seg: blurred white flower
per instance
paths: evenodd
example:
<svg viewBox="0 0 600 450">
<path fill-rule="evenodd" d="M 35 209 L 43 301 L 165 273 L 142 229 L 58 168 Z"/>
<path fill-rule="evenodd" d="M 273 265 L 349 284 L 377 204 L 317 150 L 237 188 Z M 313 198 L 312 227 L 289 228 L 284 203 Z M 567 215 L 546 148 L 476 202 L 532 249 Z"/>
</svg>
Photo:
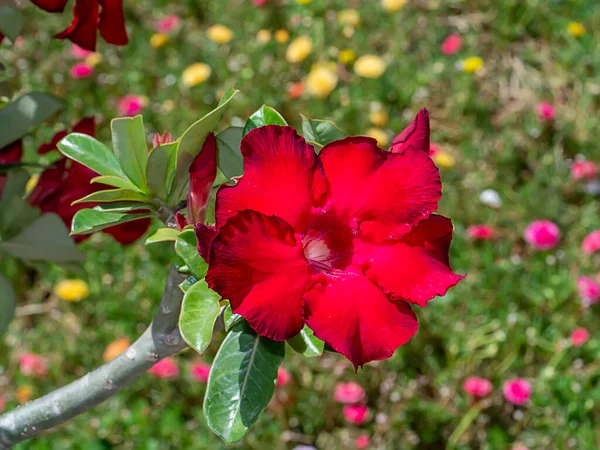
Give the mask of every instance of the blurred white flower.
<svg viewBox="0 0 600 450">
<path fill-rule="evenodd" d="M 485 189 L 480 195 L 480 201 L 486 205 L 495 208 L 500 208 L 502 205 L 502 201 L 498 192 L 492 189 Z"/>
</svg>

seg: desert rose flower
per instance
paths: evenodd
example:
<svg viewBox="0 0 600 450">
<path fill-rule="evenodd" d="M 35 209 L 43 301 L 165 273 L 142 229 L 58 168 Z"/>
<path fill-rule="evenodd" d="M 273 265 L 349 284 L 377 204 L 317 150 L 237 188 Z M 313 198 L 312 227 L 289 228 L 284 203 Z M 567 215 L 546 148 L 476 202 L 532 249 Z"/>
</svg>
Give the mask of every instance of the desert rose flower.
<svg viewBox="0 0 600 450">
<path fill-rule="evenodd" d="M 355 438 L 354 445 L 356 449 L 366 449 L 370 444 L 370 438 L 368 435 L 364 434 Z"/>
<path fill-rule="evenodd" d="M 588 331 L 584 328 L 577 328 L 571 332 L 570 338 L 571 344 L 575 347 L 580 347 L 588 341 L 590 336 Z"/>
<path fill-rule="evenodd" d="M 335 386 L 334 393 L 334 400 L 340 403 L 348 404 L 352 404 L 357 403 L 361 401 L 365 398 L 365 392 L 363 388 L 358 383 L 354 382 L 347 382 L 345 383 L 339 383 Z"/>
<path fill-rule="evenodd" d="M 472 225 L 466 229 L 466 234 L 469 239 L 476 240 L 490 240 L 494 239 L 496 232 L 494 228 L 488 225 Z"/>
<path fill-rule="evenodd" d="M 289 45 L 286 51 L 286 60 L 291 63 L 298 63 L 306 59 L 311 52 L 313 44 L 311 39 L 307 36 L 303 35 L 293 40 Z"/>
<path fill-rule="evenodd" d="M 368 420 L 369 416 L 369 408 L 365 405 L 344 405 L 343 410 L 343 416 L 345 421 L 353 425 L 362 425 Z"/>
<path fill-rule="evenodd" d="M 204 82 L 211 76 L 212 70 L 207 64 L 203 63 L 196 63 L 189 66 L 184 70 L 182 74 L 182 78 L 183 84 L 187 87 L 193 87 Z"/>
<path fill-rule="evenodd" d="M 452 34 L 447 36 L 443 42 L 441 46 L 441 50 L 443 54 L 450 55 L 455 54 L 461 49 L 462 45 L 462 40 L 460 36 L 456 34 Z"/>
<path fill-rule="evenodd" d="M 593 304 L 597 303 L 600 299 L 600 286 L 594 279 L 583 276 L 579 276 L 576 283 L 579 295 L 583 301 L 587 304 Z"/>
<path fill-rule="evenodd" d="M 48 364 L 46 358 L 34 353 L 23 353 L 19 358 L 19 367 L 20 371 L 23 375 L 28 376 L 42 377 L 46 375 L 48 370 Z"/>
<path fill-rule="evenodd" d="M 505 382 L 503 386 L 503 392 L 506 400 L 515 405 L 519 406 L 523 405 L 528 402 L 530 398 L 532 390 L 531 385 L 528 381 L 521 378 L 514 378 Z"/>
<path fill-rule="evenodd" d="M 600 250 L 600 229 L 594 231 L 590 233 L 583 239 L 581 249 L 584 254 L 591 254 L 599 250 Z"/>
<path fill-rule="evenodd" d="M 72 78 L 80 79 L 90 77 L 93 73 L 94 69 L 93 66 L 88 64 L 84 62 L 80 62 L 73 65 L 70 70 L 70 74 Z"/>
<path fill-rule="evenodd" d="M 374 139 L 362 136 L 349 137 L 327 144 L 318 155 L 291 127 L 268 125 L 251 130 L 241 141 L 245 173 L 235 186 L 222 186 L 216 195 L 216 228 L 199 223 L 196 227 L 200 253 L 209 263 L 206 279 L 209 286 L 230 302 L 233 312 L 242 315 L 260 335 L 279 341 L 290 339 L 308 325 L 317 337 L 348 358 L 356 368 L 370 361 L 388 358 L 416 332 L 417 322 L 409 303 L 425 306 L 434 296 L 443 295 L 463 278 L 450 269 L 448 255 L 452 234 L 451 220 L 433 213 L 441 196 L 441 183 L 438 171 L 428 154 L 428 145 L 421 150 L 419 145 L 393 146 L 391 152 L 378 148 Z M 407 142 L 424 134 L 417 129 L 407 137 Z"/>
<path fill-rule="evenodd" d="M 598 170 L 596 164 L 590 161 L 584 160 L 575 161 L 571 167 L 571 175 L 574 180 L 578 180 L 593 179 L 597 176 Z"/>
<path fill-rule="evenodd" d="M 158 33 L 162 33 L 167 34 L 169 33 L 178 27 L 181 21 L 178 15 L 170 15 L 165 17 L 158 20 L 155 25 L 155 29 Z"/>
<path fill-rule="evenodd" d="M 161 360 L 155 364 L 152 368 L 148 370 L 148 373 L 152 374 L 160 378 L 175 378 L 179 376 L 179 369 L 176 362 L 173 358 L 168 357 Z"/>
<path fill-rule="evenodd" d="M 471 376 L 466 379 L 463 384 L 463 388 L 466 393 L 472 395 L 473 397 L 480 398 L 487 396 L 491 392 L 493 388 L 492 383 L 488 379 L 480 377 L 475 376 Z"/>
<path fill-rule="evenodd" d="M 547 250 L 556 247 L 560 239 L 560 231 L 557 225 L 550 221 L 545 220 L 533 221 L 530 225 L 527 226 L 524 235 L 525 241 L 531 245 L 535 250 Z"/>
<path fill-rule="evenodd" d="M 123 337 L 115 340 L 108 345 L 103 353 L 103 361 L 107 362 L 112 360 L 124 352 L 130 346 L 130 342 L 127 337 Z"/>
<path fill-rule="evenodd" d="M 73 279 L 69 280 L 63 280 L 56 284 L 54 288 L 54 292 L 59 299 L 66 301 L 72 302 L 76 302 L 84 299 L 88 297 L 89 293 L 89 288 L 88 284 L 84 280 L 78 279 Z"/>
<path fill-rule="evenodd" d="M 282 387 L 284 387 L 290 385 L 292 381 L 292 377 L 289 371 L 283 367 L 279 367 L 277 374 L 277 386 Z"/>
<path fill-rule="evenodd" d="M 547 102 L 541 102 L 537 107 L 537 111 L 539 120 L 544 121 L 552 121 L 556 118 L 556 113 L 555 109 L 553 105 Z"/>
<path fill-rule="evenodd" d="M 383 59 L 378 56 L 374 55 L 366 55 L 357 59 L 354 65 L 354 70 L 356 74 L 362 77 L 367 78 L 376 79 L 382 76 L 386 69 L 386 64 Z"/>
<path fill-rule="evenodd" d="M 211 369 L 211 365 L 206 363 L 199 363 L 192 364 L 190 371 L 193 378 L 205 384 L 207 383 Z"/>
<path fill-rule="evenodd" d="M 128 94 L 121 97 L 117 102 L 117 111 L 120 116 L 134 116 L 140 114 L 143 110 L 147 104 L 147 100 L 143 97 L 136 95 L 132 94 Z"/>
</svg>

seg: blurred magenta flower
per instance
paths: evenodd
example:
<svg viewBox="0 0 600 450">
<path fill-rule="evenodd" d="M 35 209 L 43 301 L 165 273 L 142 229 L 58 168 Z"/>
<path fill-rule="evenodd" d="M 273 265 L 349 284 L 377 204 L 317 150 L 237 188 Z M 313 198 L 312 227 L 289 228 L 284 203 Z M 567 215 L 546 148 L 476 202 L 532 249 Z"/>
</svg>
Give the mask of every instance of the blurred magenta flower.
<svg viewBox="0 0 600 450">
<path fill-rule="evenodd" d="M 436 143 L 430 143 L 429 151 L 429 155 L 432 157 L 433 157 L 437 154 L 442 151 L 440 146 Z"/>
<path fill-rule="evenodd" d="M 19 358 L 19 365 L 20 371 L 23 375 L 28 376 L 42 377 L 47 374 L 48 368 L 47 360 L 43 357 L 37 354 L 31 352 L 22 354 Z"/>
<path fill-rule="evenodd" d="M 474 376 L 470 376 L 465 380 L 463 384 L 463 388 L 466 393 L 478 398 L 486 397 L 493 389 L 492 383 L 488 379 L 480 377 Z"/>
<path fill-rule="evenodd" d="M 356 449 L 366 449 L 370 444 L 370 439 L 369 435 L 363 434 L 362 434 L 355 439 L 354 444 Z"/>
<path fill-rule="evenodd" d="M 355 425 L 361 425 L 365 423 L 368 419 L 369 415 L 369 408 L 365 405 L 344 405 L 343 410 L 343 415 L 345 420 L 349 423 Z"/>
<path fill-rule="evenodd" d="M 155 364 L 152 368 L 148 370 L 148 373 L 152 374 L 160 378 L 174 378 L 179 376 L 179 369 L 174 359 L 168 357 L 161 360 Z"/>
<path fill-rule="evenodd" d="M 487 225 L 472 225 L 466 229 L 466 234 L 469 239 L 476 240 L 491 240 L 495 237 L 496 231 L 494 227 Z"/>
<path fill-rule="evenodd" d="M 83 62 L 81 62 L 73 65 L 70 70 L 70 74 L 72 78 L 80 79 L 81 78 L 86 78 L 92 75 L 94 70 L 93 66 L 87 64 Z"/>
<path fill-rule="evenodd" d="M 0 396 L 0 413 L 4 411 L 6 403 L 4 397 Z"/>
<path fill-rule="evenodd" d="M 357 403 L 365 398 L 365 391 L 358 383 L 354 382 L 347 382 L 343 383 L 339 383 L 335 386 L 334 395 L 334 400 L 340 403 L 351 404 Z"/>
<path fill-rule="evenodd" d="M 158 20 L 155 25 L 155 28 L 158 33 L 164 33 L 166 34 L 172 31 L 179 26 L 181 20 L 179 16 L 175 15 L 169 15 L 165 17 Z"/>
<path fill-rule="evenodd" d="M 132 94 L 128 94 L 121 97 L 117 102 L 117 108 L 119 115 L 124 116 L 134 116 L 141 113 L 146 105 L 146 101 L 143 97 Z"/>
<path fill-rule="evenodd" d="M 537 106 L 538 118 L 542 121 L 551 121 L 555 119 L 556 114 L 555 107 L 551 104 L 547 102 L 542 102 Z"/>
<path fill-rule="evenodd" d="M 600 250 L 600 229 L 594 231 L 590 233 L 583 239 L 582 244 L 582 252 L 585 254 L 591 254 L 599 250 Z"/>
<path fill-rule="evenodd" d="M 284 387 L 290 385 L 292 381 L 292 377 L 289 371 L 283 367 L 279 367 L 277 374 L 277 386 L 282 387 Z"/>
<path fill-rule="evenodd" d="M 579 276 L 576 283 L 579 295 L 585 303 L 589 304 L 593 304 L 597 303 L 600 299 L 600 286 L 594 279 L 587 277 L 583 276 Z"/>
<path fill-rule="evenodd" d="M 530 398 L 532 390 L 531 385 L 527 380 L 520 378 L 514 378 L 505 382 L 503 386 L 503 392 L 506 399 L 508 401 L 511 403 L 519 406 L 525 404 Z"/>
<path fill-rule="evenodd" d="M 443 42 L 441 46 L 441 50 L 443 54 L 450 55 L 455 54 L 461 49 L 462 45 L 462 40 L 460 36 L 456 34 L 452 34 L 447 36 Z"/>
<path fill-rule="evenodd" d="M 78 59 L 84 59 L 93 53 L 92 51 L 86 50 L 82 48 L 78 45 L 74 43 L 71 46 L 71 52 L 72 56 Z"/>
<path fill-rule="evenodd" d="M 586 343 L 589 339 L 590 335 L 588 331 L 584 328 L 579 327 L 574 330 L 573 330 L 570 336 L 570 340 L 572 345 L 575 347 L 579 347 Z"/>
<path fill-rule="evenodd" d="M 211 365 L 206 363 L 201 362 L 192 364 L 190 371 L 193 378 L 203 383 L 207 383 L 209 375 L 211 369 Z"/>
<path fill-rule="evenodd" d="M 544 220 L 539 220 L 531 223 L 526 229 L 524 235 L 526 242 L 530 244 L 535 250 L 547 250 L 555 247 L 558 243 L 560 239 L 560 231 L 557 225 L 550 221 Z"/>
<path fill-rule="evenodd" d="M 254 6 L 261 7 L 268 3 L 269 0 L 252 0 L 254 5 Z"/>
<path fill-rule="evenodd" d="M 588 179 L 592 179 L 596 177 L 598 172 L 597 165 L 591 161 L 583 160 L 579 160 L 574 162 L 571 168 L 571 174 L 573 179 L 578 180 Z"/>
</svg>

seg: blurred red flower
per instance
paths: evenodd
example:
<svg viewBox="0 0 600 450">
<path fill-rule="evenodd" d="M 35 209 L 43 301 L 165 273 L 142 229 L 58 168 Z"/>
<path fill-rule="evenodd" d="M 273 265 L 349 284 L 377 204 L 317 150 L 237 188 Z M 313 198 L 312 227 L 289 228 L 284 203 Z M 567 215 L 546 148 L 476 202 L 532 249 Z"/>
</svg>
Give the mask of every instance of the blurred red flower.
<svg viewBox="0 0 600 450">
<path fill-rule="evenodd" d="M 586 343 L 589 339 L 590 335 L 588 331 L 584 328 L 577 328 L 571 333 L 570 338 L 571 344 L 575 347 L 579 347 Z"/>
<path fill-rule="evenodd" d="M 579 295 L 586 304 L 593 304 L 597 303 L 600 299 L 600 286 L 594 279 L 583 276 L 579 276 L 576 283 Z"/>
<path fill-rule="evenodd" d="M 587 235 L 582 242 L 582 252 L 585 254 L 591 254 L 599 250 L 600 250 L 600 229 L 592 232 Z"/>
<path fill-rule="evenodd" d="M 334 400 L 340 403 L 352 404 L 357 403 L 361 401 L 365 398 L 365 392 L 363 388 L 358 383 L 354 382 L 349 382 L 345 383 L 339 383 L 335 386 L 334 395 Z"/>
<path fill-rule="evenodd" d="M 163 33 L 165 34 L 170 32 L 179 26 L 181 19 L 176 15 L 169 15 L 160 19 L 156 22 L 155 29 L 158 33 Z"/>
<path fill-rule="evenodd" d="M 588 179 L 592 179 L 596 177 L 598 173 L 598 170 L 596 164 L 590 161 L 584 160 L 579 160 L 574 162 L 571 168 L 571 174 L 573 179 L 577 180 Z"/>
<path fill-rule="evenodd" d="M 547 102 L 541 102 L 537 107 L 538 116 L 541 121 L 551 121 L 555 119 L 556 114 L 555 107 L 551 104 Z"/>
<path fill-rule="evenodd" d="M 475 397 L 480 398 L 487 396 L 491 392 L 493 388 L 492 383 L 488 379 L 480 377 L 475 376 L 471 376 L 466 379 L 463 384 L 463 388 L 465 392 Z"/>
<path fill-rule="evenodd" d="M 179 369 L 176 362 L 173 358 L 168 357 L 161 360 L 155 364 L 152 368 L 148 370 L 148 373 L 152 374 L 160 378 L 175 378 L 179 376 Z"/>
<path fill-rule="evenodd" d="M 462 40 L 460 36 L 456 34 L 452 34 L 447 36 L 443 42 L 441 46 L 441 50 L 443 54 L 450 55 L 455 54 L 461 49 L 462 45 Z"/>
<path fill-rule="evenodd" d="M 199 381 L 203 383 L 207 383 L 211 368 L 211 365 L 206 363 L 196 363 L 191 366 L 191 373 L 194 378 Z"/>
<path fill-rule="evenodd" d="M 83 62 L 80 62 L 73 65 L 70 70 L 70 74 L 72 78 L 80 79 L 81 78 L 86 78 L 92 75 L 94 70 L 93 66 L 87 64 Z"/>
<path fill-rule="evenodd" d="M 4 148 L 0 149 L 0 165 L 8 165 L 20 163 L 23 151 L 21 139 L 10 144 Z M 7 177 L 6 173 L 0 172 L 0 199 L 6 183 Z"/>
<path fill-rule="evenodd" d="M 24 353 L 19 358 L 19 367 L 20 371 L 23 375 L 28 376 L 42 377 L 46 375 L 48 370 L 48 365 L 47 360 L 43 357 L 37 354 L 33 353 Z"/>
<path fill-rule="evenodd" d="M 503 392 L 506 399 L 509 402 L 519 406 L 525 404 L 530 398 L 532 390 L 531 385 L 528 381 L 521 378 L 514 378 L 505 382 L 503 386 Z"/>
<path fill-rule="evenodd" d="M 555 247 L 558 243 L 560 239 L 560 231 L 557 225 L 550 221 L 544 220 L 539 220 L 531 223 L 526 229 L 524 235 L 525 241 L 531 245 L 535 250 L 547 250 Z"/>
<path fill-rule="evenodd" d="M 277 374 L 277 386 L 282 387 L 289 386 L 292 382 L 292 377 L 289 371 L 283 367 L 279 367 Z"/>
<path fill-rule="evenodd" d="M 356 449 L 366 449 L 370 444 L 370 438 L 368 435 L 364 434 L 359 436 L 355 439 L 354 444 Z"/>
<path fill-rule="evenodd" d="M 362 425 L 368 420 L 369 416 L 369 408 L 365 405 L 344 405 L 343 410 L 343 414 L 345 421 L 353 425 Z"/>
<path fill-rule="evenodd" d="M 119 98 L 117 102 L 117 109 L 120 116 L 134 116 L 140 114 L 143 110 L 146 104 L 146 102 L 144 98 L 140 96 L 132 94 L 128 94 Z"/>
<path fill-rule="evenodd" d="M 466 234 L 469 239 L 476 240 L 491 240 L 495 237 L 496 231 L 493 226 L 485 225 L 472 225 L 466 229 Z"/>
</svg>

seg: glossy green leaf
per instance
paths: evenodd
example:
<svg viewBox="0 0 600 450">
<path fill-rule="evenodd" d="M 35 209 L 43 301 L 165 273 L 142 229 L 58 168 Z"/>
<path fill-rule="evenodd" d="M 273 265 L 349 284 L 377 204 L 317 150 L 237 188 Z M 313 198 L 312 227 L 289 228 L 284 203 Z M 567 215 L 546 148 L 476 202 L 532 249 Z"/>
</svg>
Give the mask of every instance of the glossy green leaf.
<svg viewBox="0 0 600 450">
<path fill-rule="evenodd" d="M 58 215 L 51 213 L 41 216 L 15 237 L 8 241 L 4 241 L 0 243 L 0 251 L 8 253 L 20 259 L 28 261 L 49 261 L 58 263 L 63 262 L 83 261 L 84 255 L 79 250 L 74 242 L 69 235 L 68 230 Z"/>
<path fill-rule="evenodd" d="M 131 181 L 127 179 L 122 176 L 99 176 L 91 179 L 91 183 L 99 183 L 104 184 L 115 187 L 128 190 L 132 190 L 143 194 Z"/>
<path fill-rule="evenodd" d="M 191 164 L 194 159 L 199 153 L 207 136 L 216 126 L 221 118 L 231 99 L 236 95 L 238 91 L 234 89 L 229 89 L 221 100 L 217 107 L 192 125 L 185 131 L 180 140 L 177 152 L 176 172 L 173 189 L 170 195 L 170 204 L 177 204 L 186 194 L 188 183 L 188 171 Z"/>
<path fill-rule="evenodd" d="M 240 144 L 243 134 L 243 129 L 240 127 L 229 127 L 216 135 L 217 145 L 218 150 L 217 154 L 218 160 L 218 166 L 222 173 L 229 179 L 243 175 L 243 159 L 240 148 Z"/>
<path fill-rule="evenodd" d="M 105 145 L 91 136 L 79 133 L 72 133 L 63 138 L 57 145 L 58 149 L 67 157 L 80 163 L 96 172 L 102 176 L 113 176 L 122 178 L 127 180 L 128 178 L 121 168 L 119 162 L 113 152 Z"/>
<path fill-rule="evenodd" d="M 15 292 L 9 280 L 0 272 L 0 337 L 4 334 L 15 314 L 16 302 Z"/>
<path fill-rule="evenodd" d="M 26 184 L 29 179 L 29 174 L 22 170 L 16 170 L 8 173 L 0 201 L 0 235 L 5 240 L 15 235 L 25 228 L 40 215 L 39 209 L 30 205 L 23 197 Z"/>
<path fill-rule="evenodd" d="M 184 297 L 179 322 L 179 326 L 182 337 L 189 345 L 199 353 L 202 353 L 210 343 L 212 339 L 215 322 L 219 314 L 220 308 L 219 304 L 220 296 L 215 292 L 209 288 L 205 280 L 200 280 L 188 289 Z"/>
<path fill-rule="evenodd" d="M 309 357 L 319 356 L 323 353 L 324 347 L 324 342 L 317 338 L 309 327 L 305 325 L 299 334 L 286 342 L 294 349 L 294 350 L 303 355 Z"/>
<path fill-rule="evenodd" d="M 147 191 L 146 174 L 146 169 L 148 157 L 148 150 L 145 137 L 145 133 L 142 116 L 140 115 L 134 117 L 116 118 L 111 121 L 111 126 L 113 149 L 122 169 L 132 182 L 143 191 Z"/>
<path fill-rule="evenodd" d="M 157 230 L 151 235 L 147 238 L 145 244 L 150 244 L 158 242 L 172 241 L 176 241 L 176 238 L 180 232 L 179 230 L 172 228 L 161 228 Z"/>
<path fill-rule="evenodd" d="M 64 102 L 56 97 L 48 94 L 37 92 L 32 92 L 27 94 L 22 95 L 4 107 L 0 109 L 0 148 L 2 148 L 26 135 L 33 128 L 46 120 L 63 108 Z"/>
<path fill-rule="evenodd" d="M 24 20 L 21 12 L 14 4 L 0 5 L 0 33 L 4 35 L 14 43 L 15 39 L 19 34 L 23 25 Z"/>
<path fill-rule="evenodd" d="M 108 203 L 95 206 L 91 209 L 98 211 L 107 212 L 136 212 L 151 211 L 152 209 L 148 204 L 136 202 L 115 202 L 113 203 Z"/>
<path fill-rule="evenodd" d="M 169 194 L 174 181 L 178 142 L 171 142 L 173 143 L 164 144 L 152 150 L 149 156 L 146 169 L 147 183 L 150 188 L 160 199 L 167 200 Z"/>
<path fill-rule="evenodd" d="M 193 285 L 199 281 L 197 278 L 192 275 L 191 275 L 182 282 L 179 286 L 182 291 L 182 292 L 186 293 Z"/>
<path fill-rule="evenodd" d="M 111 226 L 153 216 L 152 212 L 130 214 L 128 213 L 106 212 L 90 209 L 82 209 L 76 213 L 73 219 L 72 224 L 71 234 L 87 234 L 102 230 Z"/>
<path fill-rule="evenodd" d="M 266 105 L 264 105 L 249 117 L 244 127 L 243 131 L 243 135 L 245 135 L 250 131 L 255 128 L 263 126 L 272 124 L 285 126 L 287 123 L 283 117 L 274 109 Z"/>
<path fill-rule="evenodd" d="M 238 323 L 243 320 L 242 316 L 238 314 L 235 314 L 232 312 L 231 305 L 228 304 L 225 309 L 223 316 L 224 323 L 225 325 L 225 330 L 227 331 L 229 330 Z"/>
<path fill-rule="evenodd" d="M 245 321 L 237 325 L 228 333 L 219 350 L 212 365 L 204 401 L 204 412 L 209 428 L 218 435 L 227 443 L 238 442 L 256 421 L 271 399 L 275 387 L 278 369 L 284 358 L 285 350 L 284 343 L 270 340 L 255 333 Z"/>
<path fill-rule="evenodd" d="M 192 274 L 199 279 L 203 279 L 205 277 L 208 267 L 207 263 L 205 261 L 200 255 L 197 248 L 197 240 L 193 229 L 186 229 L 177 236 L 175 244 L 175 250 L 189 268 Z"/>
<path fill-rule="evenodd" d="M 150 200 L 146 195 L 135 191 L 124 189 L 113 189 L 109 190 L 98 191 L 88 195 L 72 203 L 74 204 L 90 202 L 101 203 L 105 202 L 128 201 L 146 202 Z"/>
<path fill-rule="evenodd" d="M 343 131 L 338 128 L 333 122 L 328 120 L 310 119 L 303 116 L 302 129 L 304 137 L 306 140 L 320 147 L 322 147 L 333 141 L 346 137 Z"/>
</svg>

